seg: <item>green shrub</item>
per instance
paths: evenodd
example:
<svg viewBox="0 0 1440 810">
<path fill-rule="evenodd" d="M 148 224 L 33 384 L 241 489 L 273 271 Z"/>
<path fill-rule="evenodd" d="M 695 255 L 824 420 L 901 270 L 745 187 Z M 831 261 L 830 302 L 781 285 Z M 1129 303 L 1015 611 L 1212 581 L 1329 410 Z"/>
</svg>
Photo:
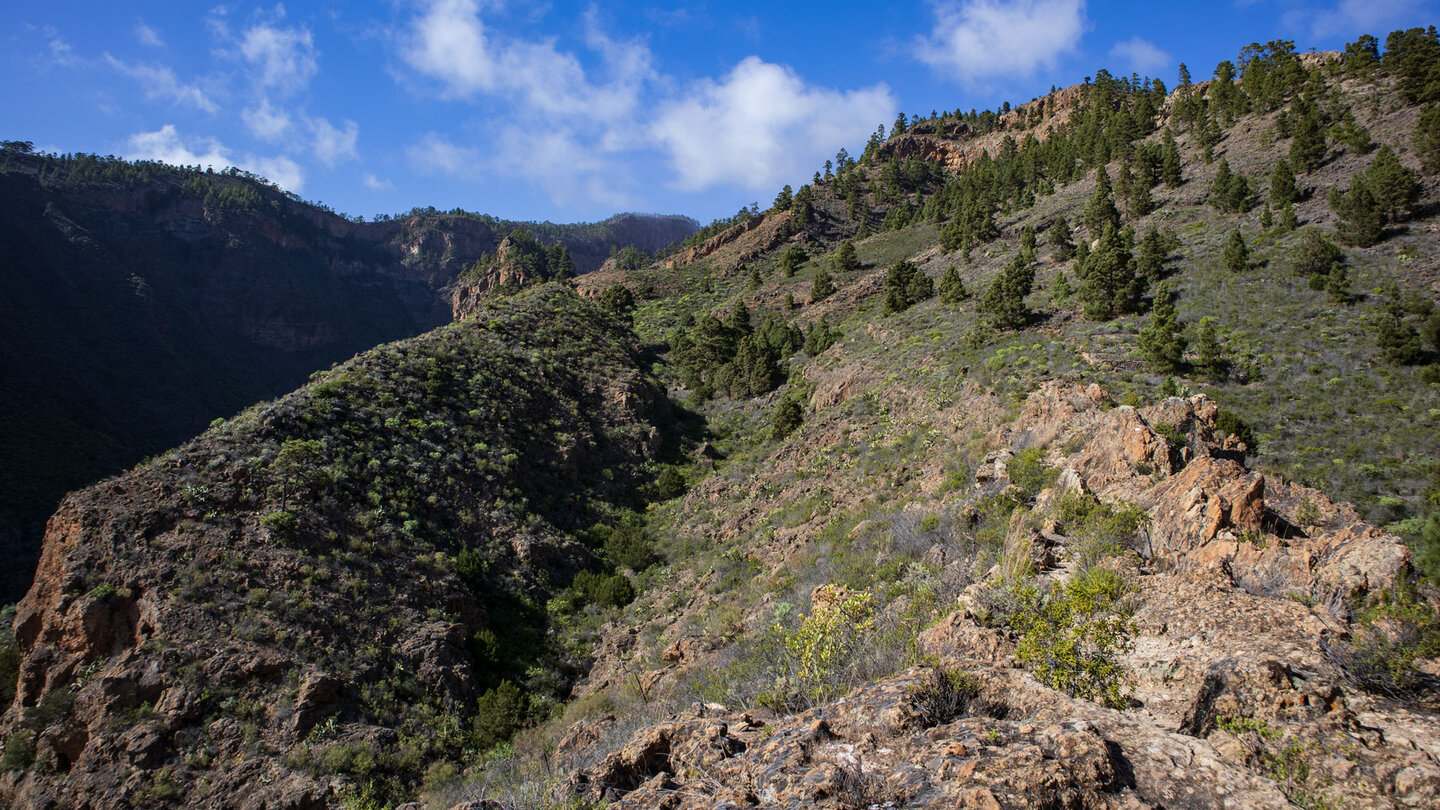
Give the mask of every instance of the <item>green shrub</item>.
<svg viewBox="0 0 1440 810">
<path fill-rule="evenodd" d="M 1391 591 L 1382 592 L 1373 605 L 1360 612 L 1357 623 L 1358 629 L 1350 643 L 1342 643 L 1330 649 L 1353 682 L 1366 691 L 1403 699 L 1434 690 L 1435 679 L 1424 675 L 1414 664 L 1421 659 L 1440 657 L 1440 615 L 1435 606 L 1415 594 L 1413 588 L 1402 585 Z"/>
<path fill-rule="evenodd" d="M 1031 447 L 1014 454 L 1006 463 L 1007 474 L 1011 483 L 1025 491 L 1032 500 L 1041 490 L 1053 485 L 1058 478 L 1060 471 L 1046 466 L 1044 450 L 1039 447 Z"/>
<path fill-rule="evenodd" d="M 632 519 L 623 522 L 608 532 L 603 541 L 603 547 L 606 558 L 617 567 L 630 568 L 638 573 L 661 561 L 655 551 L 652 538 L 641 522 Z"/>
<path fill-rule="evenodd" d="M 1221 409 L 1217 413 L 1215 421 L 1217 429 L 1226 434 L 1234 436 L 1246 445 L 1250 454 L 1255 454 L 1258 449 L 1258 444 L 1252 428 L 1242 419 L 1232 411 Z"/>
<path fill-rule="evenodd" d="M 1045 684 L 1074 696 L 1097 702 L 1112 708 L 1124 708 L 1128 702 L 1125 674 L 1118 660 L 1131 643 L 1136 628 L 1119 603 L 1129 588 L 1119 575 L 1107 569 L 1089 569 L 1063 585 L 1053 585 L 1044 593 L 1030 585 L 1021 590 L 1024 608 L 1008 622 L 1022 636 L 1016 648 L 1017 660 Z"/>
<path fill-rule="evenodd" d="M 657 500 L 662 501 L 670 500 L 684 495 L 687 490 L 688 486 L 683 474 L 673 466 L 666 466 L 661 471 L 654 483 L 654 491 Z"/>
<path fill-rule="evenodd" d="M 342 774 L 364 777 L 372 773 L 377 767 L 377 753 L 373 745 L 365 742 L 339 743 L 329 746 L 321 755 L 319 763 L 323 773 Z"/>
<path fill-rule="evenodd" d="M 26 770 L 34 763 L 36 755 L 35 740 L 33 734 L 23 731 L 15 733 L 6 740 L 3 753 L 0 757 L 0 772 L 22 771 Z"/>
<path fill-rule="evenodd" d="M 771 436 L 774 441 L 781 441 L 803 423 L 804 413 L 803 407 L 799 400 L 793 397 L 785 397 L 776 407 L 771 420 Z"/>
<path fill-rule="evenodd" d="M 528 701 L 520 688 L 510 681 L 505 679 L 496 687 L 488 690 L 477 699 L 476 712 L 471 724 L 476 748 L 485 752 L 509 740 L 525 719 Z"/>
<path fill-rule="evenodd" d="M 634 588 L 627 577 L 622 574 L 607 574 L 583 571 L 576 575 L 571 588 L 587 603 L 595 604 L 602 607 L 622 607 L 633 601 L 635 594 Z"/>
</svg>

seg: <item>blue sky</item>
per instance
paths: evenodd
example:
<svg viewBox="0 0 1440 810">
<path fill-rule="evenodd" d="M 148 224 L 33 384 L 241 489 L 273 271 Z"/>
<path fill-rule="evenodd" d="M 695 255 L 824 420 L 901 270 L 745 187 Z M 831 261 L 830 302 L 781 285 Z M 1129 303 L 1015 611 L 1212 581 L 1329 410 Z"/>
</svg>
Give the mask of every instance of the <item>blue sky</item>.
<svg viewBox="0 0 1440 810">
<path fill-rule="evenodd" d="M 756 200 L 764 207 L 782 184 L 801 185 L 842 146 L 856 154 L 875 127 L 905 113 L 1018 103 L 1106 68 L 1117 74 L 1155 75 L 1172 87 L 1182 60 L 1198 80 L 1249 42 L 1290 38 L 1300 48 L 1338 49 L 1361 34 L 1436 23 L 1437 0 L 1225 0 L 1213 3 L 1089 2 L 1082 0 L 936 0 L 908 3 L 694 3 L 675 5 L 466 0 L 196 4 L 185 2 L 0 2 L 4 95 L 0 138 L 30 140 L 45 151 L 77 151 L 247 168 L 303 196 L 350 214 L 396 213 L 417 206 L 458 207 L 514 219 L 588 221 L 624 210 L 688 214 L 706 222 Z"/>
</svg>

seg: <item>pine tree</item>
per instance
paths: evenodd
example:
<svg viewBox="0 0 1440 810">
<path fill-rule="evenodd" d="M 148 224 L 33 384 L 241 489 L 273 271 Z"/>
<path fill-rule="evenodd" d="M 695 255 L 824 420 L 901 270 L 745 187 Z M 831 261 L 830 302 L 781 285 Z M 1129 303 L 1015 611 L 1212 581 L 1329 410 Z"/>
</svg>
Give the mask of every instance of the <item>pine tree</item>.
<svg viewBox="0 0 1440 810">
<path fill-rule="evenodd" d="M 1173 294 L 1168 285 L 1161 285 L 1155 297 L 1150 318 L 1138 336 L 1139 348 L 1146 359 L 1163 371 L 1170 373 L 1178 373 L 1183 370 L 1185 350 L 1188 342 L 1179 324 Z"/>
<path fill-rule="evenodd" d="M 1168 188 L 1177 188 L 1183 183 L 1182 170 L 1182 162 L 1178 145 L 1171 131 L 1168 127 L 1163 131 L 1162 140 L 1162 159 L 1160 173 L 1160 178 Z"/>
<path fill-rule="evenodd" d="M 1219 340 L 1214 319 L 1209 316 L 1201 319 L 1196 343 L 1197 357 L 1194 367 L 1197 374 L 1212 380 L 1222 380 L 1228 373 L 1228 362 L 1225 357 L 1223 347 Z"/>
<path fill-rule="evenodd" d="M 1352 176 L 1350 191 L 1342 193 L 1332 188 L 1329 198 L 1329 205 L 1339 216 L 1341 220 L 1337 227 L 1337 235 L 1342 242 L 1356 247 L 1367 247 L 1377 244 L 1383 237 L 1385 218 L 1381 204 L 1369 188 L 1368 182 L 1361 172 Z"/>
<path fill-rule="evenodd" d="M 1284 207 L 1282 212 L 1281 225 L 1282 229 L 1286 231 L 1294 231 L 1298 226 L 1298 212 L 1297 205 L 1293 203 Z"/>
<path fill-rule="evenodd" d="M 576 274 L 576 268 L 568 248 L 563 242 L 559 242 L 547 249 L 547 267 L 553 279 L 562 281 L 574 278 Z"/>
<path fill-rule="evenodd" d="M 749 271 L 749 288 L 752 290 L 757 290 L 762 286 L 763 280 L 758 268 L 752 265 Z"/>
<path fill-rule="evenodd" d="M 734 334 L 743 336 L 751 334 L 753 330 L 750 311 L 742 299 L 737 299 L 733 305 L 723 325 Z"/>
<path fill-rule="evenodd" d="M 1421 110 L 1412 138 L 1412 146 L 1415 153 L 1420 160 L 1424 171 L 1429 174 L 1440 174 L 1440 106 L 1430 105 Z"/>
<path fill-rule="evenodd" d="M 933 282 L 925 273 L 909 261 L 903 260 L 890 267 L 884 282 L 884 296 L 882 314 L 887 315 L 904 311 L 919 302 L 929 298 L 934 295 Z"/>
<path fill-rule="evenodd" d="M 1421 188 L 1415 172 L 1401 164 L 1392 149 L 1387 145 L 1381 148 L 1366 170 L 1366 184 L 1374 196 L 1381 210 L 1391 222 L 1404 221 L 1420 200 Z"/>
<path fill-rule="evenodd" d="M 1350 289 L 1350 284 L 1347 271 L 1343 264 L 1335 263 L 1326 277 L 1325 290 L 1332 300 L 1338 304 L 1345 305 L 1351 303 L 1353 299 Z"/>
<path fill-rule="evenodd" d="M 945 304 L 954 306 L 969 298 L 969 294 L 955 266 L 951 264 L 942 275 L 938 287 L 939 299 Z"/>
<path fill-rule="evenodd" d="M 1224 193 L 1223 209 L 1232 213 L 1242 213 L 1249 210 L 1251 191 L 1248 179 L 1244 174 L 1238 172 L 1231 175 Z"/>
<path fill-rule="evenodd" d="M 1227 159 L 1222 158 L 1212 182 L 1207 201 L 1214 207 L 1222 211 L 1229 211 L 1227 203 L 1231 190 L 1233 175 Z"/>
<path fill-rule="evenodd" d="M 1060 216 L 1052 225 L 1049 231 L 1049 243 L 1052 248 L 1052 260 L 1059 262 L 1064 262 L 1074 256 L 1076 248 L 1069 223 L 1066 217 Z"/>
<path fill-rule="evenodd" d="M 1223 260 L 1225 268 L 1230 271 L 1237 273 L 1245 271 L 1249 265 L 1249 251 L 1244 239 L 1239 230 L 1235 229 L 1232 234 L 1223 252 Z"/>
<path fill-rule="evenodd" d="M 1083 211 L 1084 224 L 1092 239 L 1100 237 L 1107 225 L 1117 230 L 1120 226 L 1120 214 L 1113 201 L 1111 182 L 1104 165 L 1096 169 L 1096 186 Z"/>
<path fill-rule="evenodd" d="M 1037 245 L 1036 233 L 1032 225 L 1027 224 L 1021 228 L 1020 242 L 1021 252 L 1027 255 L 1027 260 L 1034 261 L 1036 257 Z"/>
<path fill-rule="evenodd" d="M 1268 199 L 1271 205 L 1278 209 L 1282 209 L 1286 206 L 1299 201 L 1299 193 L 1296 183 L 1294 174 L 1288 161 L 1282 158 L 1271 173 Z"/>
<path fill-rule="evenodd" d="M 1097 320 L 1106 320 L 1122 313 L 1132 311 L 1140 292 L 1131 255 L 1118 231 L 1108 226 L 1100 239 L 1097 247 L 1089 256 L 1083 271 L 1079 294 L 1086 317 Z"/>
<path fill-rule="evenodd" d="M 994 327 L 1020 329 L 1028 321 L 1030 313 L 1025 301 L 1032 288 L 1034 280 L 1034 269 L 1017 254 L 1007 267 L 993 278 L 980 303 L 979 310 Z"/>
<path fill-rule="evenodd" d="M 1148 283 L 1157 283 L 1163 274 L 1165 261 L 1168 254 L 1165 243 L 1156 226 L 1152 224 L 1141 242 L 1136 262 L 1136 274 Z"/>
<path fill-rule="evenodd" d="M 808 260 L 808 256 L 802 247 L 792 244 L 780 255 L 779 265 L 785 277 L 789 278 L 794 276 L 800 266 Z"/>
<path fill-rule="evenodd" d="M 852 242 L 847 240 L 841 243 L 831 260 L 833 268 L 838 272 L 847 272 L 860 269 L 861 265 Z"/>
<path fill-rule="evenodd" d="M 1345 262 L 1345 254 L 1341 249 L 1328 240 L 1318 228 L 1308 227 L 1300 232 L 1297 244 L 1291 253 L 1291 267 L 1299 275 L 1310 277 L 1327 277 L 1334 267 Z"/>
<path fill-rule="evenodd" d="M 813 278 L 810 299 L 812 303 L 820 301 L 834 294 L 836 288 L 830 275 L 822 266 L 815 274 Z"/>
<path fill-rule="evenodd" d="M 1312 105 L 1305 105 L 1306 111 L 1298 120 L 1294 137 L 1289 152 L 1289 160 L 1295 171 L 1309 173 L 1322 164 L 1326 153 L 1325 135 L 1317 112 Z"/>
</svg>

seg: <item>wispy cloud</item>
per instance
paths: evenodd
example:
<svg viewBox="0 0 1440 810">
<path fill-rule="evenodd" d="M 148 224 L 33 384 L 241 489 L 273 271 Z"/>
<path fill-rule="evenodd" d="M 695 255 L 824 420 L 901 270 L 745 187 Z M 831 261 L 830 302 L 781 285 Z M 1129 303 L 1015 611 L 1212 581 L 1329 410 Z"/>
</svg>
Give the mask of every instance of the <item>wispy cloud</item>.
<svg viewBox="0 0 1440 810">
<path fill-rule="evenodd" d="M 722 81 L 702 81 L 662 109 L 652 131 L 658 143 L 669 153 L 679 188 L 697 190 L 721 184 L 734 184 L 750 190 L 768 190 L 806 175 L 838 147 L 864 138 L 878 124 L 893 118 L 898 105 L 885 84 L 847 92 L 809 86 L 790 69 L 753 56 L 741 61 Z"/>
<path fill-rule="evenodd" d="M 1111 48 L 1109 55 L 1112 60 L 1116 60 L 1132 71 L 1144 74 L 1157 74 L 1171 67 L 1175 63 L 1171 55 L 1139 36 L 1127 40 L 1118 42 Z"/>
<path fill-rule="evenodd" d="M 187 84 L 179 80 L 170 67 L 127 63 L 106 53 L 101 57 L 106 64 L 115 70 L 135 80 L 140 86 L 146 98 L 152 100 L 161 99 L 183 107 L 191 107 L 212 114 L 218 112 L 219 108 L 208 92 L 196 84 Z"/>
<path fill-rule="evenodd" d="M 939 72 L 965 84 L 977 84 L 1008 75 L 1030 76 L 1042 68 L 1054 67 L 1062 56 L 1075 50 L 1088 27 L 1085 0 L 936 0 L 932 3 L 935 21 L 932 33 L 917 42 L 917 57 Z"/>
<path fill-rule="evenodd" d="M 406 156 L 412 167 L 423 174 L 446 175 L 465 178 L 477 176 L 484 163 L 483 154 L 477 149 L 458 145 L 437 133 L 431 131 L 406 149 Z"/>
<path fill-rule="evenodd" d="M 242 118 L 251 134 L 258 138 L 272 143 L 285 139 L 291 130 L 292 124 L 290 116 L 285 110 L 276 107 L 267 99 L 261 99 L 260 103 L 255 106 L 247 108 L 242 112 Z"/>
<path fill-rule="evenodd" d="M 1285 12 L 1283 22 L 1289 29 L 1309 32 L 1314 37 L 1325 37 L 1343 34 L 1351 38 L 1363 33 L 1370 33 L 1382 37 L 1388 26 L 1414 16 L 1428 7 L 1433 8 L 1434 4 L 1425 0 L 1342 0 L 1334 5 L 1314 5 L 1293 8 Z"/>
<path fill-rule="evenodd" d="M 347 120 L 340 129 L 336 127 L 323 117 L 308 119 L 312 138 L 311 143 L 312 151 L 316 158 L 326 165 L 332 167 L 343 161 L 358 159 L 357 143 L 359 128 L 355 122 Z"/>
<path fill-rule="evenodd" d="M 134 32 L 137 41 L 143 46 L 155 48 L 163 48 L 166 44 L 157 30 L 140 20 L 135 27 Z"/>
<path fill-rule="evenodd" d="M 289 28 L 267 23 L 259 23 L 246 29 L 241 36 L 240 51 L 253 70 L 256 82 L 265 90 L 290 95 L 306 88 L 319 69 L 317 54 L 310 31 L 303 28 Z"/>
<path fill-rule="evenodd" d="M 387 179 L 382 179 L 371 173 L 364 173 L 362 177 L 363 184 L 368 188 L 375 191 L 382 191 L 394 189 L 394 184 Z"/>
</svg>

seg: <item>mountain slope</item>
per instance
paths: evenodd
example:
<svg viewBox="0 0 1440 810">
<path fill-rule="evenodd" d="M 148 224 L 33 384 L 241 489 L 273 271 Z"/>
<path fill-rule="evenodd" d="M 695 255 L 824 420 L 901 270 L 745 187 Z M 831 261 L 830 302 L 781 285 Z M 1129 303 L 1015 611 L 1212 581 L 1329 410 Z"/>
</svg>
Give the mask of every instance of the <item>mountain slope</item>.
<svg viewBox="0 0 1440 810">
<path fill-rule="evenodd" d="M 495 246 L 517 223 L 460 213 L 422 212 L 378 222 L 351 222 L 249 178 L 79 156 L 60 158 L 0 149 L 0 340 L 10 353 L 0 372 L 0 411 L 7 440 L 0 458 L 0 549 L 7 558 L 0 601 L 14 601 L 28 587 L 44 521 L 64 493 L 169 447 L 251 403 L 293 389 L 313 372 L 378 344 L 427 331 L 450 319 L 446 287 L 464 267 Z M 652 250 L 688 233 L 694 226 L 687 218 L 623 215 L 601 224 L 572 226 L 532 225 L 547 238 L 572 244 L 578 269 L 592 270 L 616 247 L 633 244 Z"/>
<path fill-rule="evenodd" d="M 1422 147 L 1440 84 L 1413 94 L 1411 53 L 1440 54 L 1435 33 L 1415 30 L 1339 54 L 1296 54 L 1289 42 L 1247 46 L 1209 82 L 1175 88 L 1105 74 L 1011 110 L 902 119 L 854 160 L 843 154 L 812 184 L 696 232 L 638 271 L 611 264 L 574 282 L 589 303 L 552 285 L 530 290 L 519 253 L 482 264 L 495 272 L 456 303 L 461 323 L 372 355 L 143 469 L 74 497 L 52 522 L 43 571 L 15 622 L 23 660 L 0 788 L 22 806 L 45 794 L 127 796 L 130 804 L 258 804 L 257 774 L 291 806 L 570 807 L 578 806 L 975 807 L 1424 806 L 1440 789 L 1440 619 L 1435 347 L 1421 342 L 1434 317 L 1437 189 Z M 205 532 L 213 520 L 244 553 L 236 560 Z M 190 699 L 196 671 L 230 691 Z M 162 492 L 155 509 L 126 500 L 129 488 Z M 553 351 L 543 375 L 532 373 L 537 341 Z M 705 423 L 668 409 L 663 394 L 687 403 Z M 329 645 L 358 623 L 362 645 Z M 180 619 L 154 633 L 157 605 Z M 516 431 L 552 463 L 532 464 Z M 596 407 L 603 428 L 576 427 Z"/>
<path fill-rule="evenodd" d="M 474 319 L 362 354 L 292 395 L 254 408 L 192 442 L 120 476 L 70 496 L 50 523 L 40 571 L 15 620 L 22 660 L 17 701 L 5 717 L 6 768 L 36 763 L 21 781 L 9 775 L 3 791 L 11 802 L 147 806 L 168 796 L 184 796 L 187 804 L 321 806 L 342 787 L 413 784 L 421 761 L 458 755 L 478 738 L 477 699 L 512 679 L 534 694 L 562 697 L 574 663 L 545 638 L 546 600 L 597 561 L 575 535 L 629 503 L 671 420 L 666 399 L 646 379 L 625 330 L 571 293 L 548 286 L 490 306 Z"/>
</svg>

